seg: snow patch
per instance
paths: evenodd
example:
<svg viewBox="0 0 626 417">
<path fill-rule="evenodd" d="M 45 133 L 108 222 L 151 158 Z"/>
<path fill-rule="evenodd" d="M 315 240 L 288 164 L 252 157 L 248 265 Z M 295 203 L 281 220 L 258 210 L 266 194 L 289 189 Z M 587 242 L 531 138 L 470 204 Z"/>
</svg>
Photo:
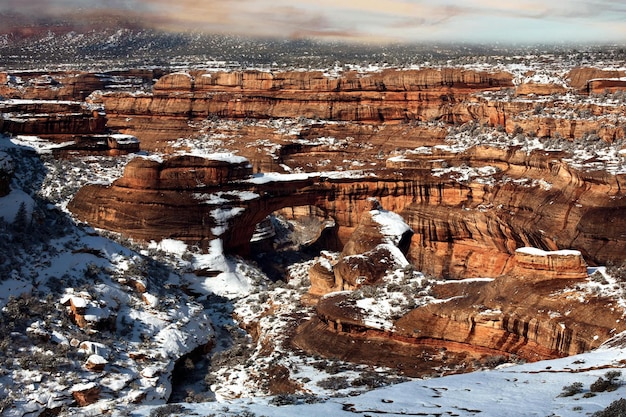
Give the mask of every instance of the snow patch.
<svg viewBox="0 0 626 417">
<path fill-rule="evenodd" d="M 554 256 L 552 255 L 561 256 L 581 256 L 581 252 L 577 250 L 568 250 L 546 251 L 540 249 L 532 247 L 524 247 L 516 249 L 516 253 L 521 253 L 529 255 L 540 256 Z"/>
</svg>

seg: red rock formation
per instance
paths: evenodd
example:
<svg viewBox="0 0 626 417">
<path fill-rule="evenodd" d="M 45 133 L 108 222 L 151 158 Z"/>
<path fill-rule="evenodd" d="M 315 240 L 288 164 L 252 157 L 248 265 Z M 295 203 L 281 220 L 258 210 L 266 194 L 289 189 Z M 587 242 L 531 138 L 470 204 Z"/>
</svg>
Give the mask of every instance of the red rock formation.
<svg viewBox="0 0 626 417">
<path fill-rule="evenodd" d="M 94 91 L 112 88 L 116 89 L 120 86 L 125 87 L 129 85 L 140 87 L 145 84 L 151 83 L 154 76 L 159 74 L 160 70 L 151 70 L 131 69 L 122 71 L 114 71 L 103 73 L 95 73 L 72 71 L 41 72 L 33 71 L 0 73 L 0 96 L 7 98 L 12 98 L 34 100 L 58 100 L 83 101 Z"/>
<path fill-rule="evenodd" d="M 323 298 L 317 306 L 318 317 L 329 326 L 329 331 L 344 333 L 356 338 L 383 338 L 405 344 L 446 346 L 449 341 L 456 351 L 461 343 L 468 352 L 490 352 L 494 354 L 514 354 L 527 360 L 537 360 L 580 353 L 595 348 L 625 327 L 620 320 L 624 310 L 616 307 L 615 302 L 588 293 L 583 296 L 576 288 L 576 283 L 584 282 L 587 278 L 582 257 L 575 251 L 546 252 L 529 248 L 516 251 L 513 271 L 492 281 L 459 283 L 454 297 L 448 290 L 442 292 L 449 301 L 429 304 L 416 308 L 396 321 L 393 330 L 382 332 L 369 327 L 366 315 L 345 292 Z M 305 345 L 314 350 L 318 336 L 314 332 L 310 334 L 299 333 L 299 345 Z M 608 304 L 613 308 L 602 308 Z M 445 288 L 451 284 L 441 284 Z"/>
<path fill-rule="evenodd" d="M 520 248 L 515 251 L 514 262 L 510 275 L 520 277 L 525 280 L 535 280 L 537 281 L 555 279 L 585 279 L 587 276 L 587 266 L 579 251 L 545 251 L 534 248 Z"/>
<path fill-rule="evenodd" d="M 562 94 L 568 91 L 564 86 L 560 85 L 549 84 L 541 83 L 524 83 L 517 86 L 515 90 L 516 95 L 535 95 L 542 96 L 554 94 Z"/>
<path fill-rule="evenodd" d="M 89 357 L 85 363 L 85 368 L 91 372 L 98 373 L 103 372 L 106 365 L 109 362 L 101 356 L 94 354 Z"/>
<path fill-rule="evenodd" d="M 384 275 L 407 264 L 404 254 L 398 248 L 407 251 L 413 233 L 400 217 L 389 212 L 383 211 L 377 200 L 369 199 L 367 207 L 358 225 L 343 248 L 338 260 L 334 260 L 324 255 L 320 259 L 310 270 L 309 274 L 311 285 L 309 293 L 313 296 L 320 296 L 334 291 L 353 290 L 363 285 L 369 285 L 380 282 Z"/>
<path fill-rule="evenodd" d="M 589 92 L 589 81 L 597 79 L 614 79 L 626 76 L 626 72 L 615 70 L 607 70 L 589 67 L 578 67 L 571 70 L 568 75 L 569 85 L 574 88 L 582 91 Z"/>
<path fill-rule="evenodd" d="M 21 134 L 47 136 L 87 135 L 105 132 L 106 118 L 98 112 L 94 112 L 82 106 L 82 104 L 77 102 L 39 101 L 11 101 L 7 103 L 0 103 L 4 117 L 0 117 L 0 132 L 15 134 Z"/>
<path fill-rule="evenodd" d="M 463 154 L 411 155 L 397 162 L 391 161 L 389 170 L 378 170 L 376 176 L 349 176 L 327 177 L 318 175 L 273 179 L 245 180 L 252 170 L 247 163 L 233 165 L 191 157 L 173 158 L 162 163 L 138 159 L 129 164 L 124 176 L 108 187 L 90 185 L 80 190 L 68 207 L 80 218 L 96 226 L 118 231 L 137 239 L 154 240 L 177 238 L 194 244 L 220 237 L 226 250 L 246 254 L 256 224 L 272 212 L 286 207 L 318 206 L 336 221 L 338 241 L 345 245 L 368 207 L 368 198 L 376 196 L 384 207 L 401 214 L 415 233 L 409 249 L 409 257 L 419 270 L 439 276 L 454 278 L 473 276 L 499 276 L 512 268 L 511 257 L 518 246 L 532 245 L 551 250 L 567 247 L 575 248 L 594 264 L 620 259 L 626 247 L 626 222 L 622 221 L 623 200 L 619 198 L 625 177 L 599 172 L 586 173 L 575 171 L 559 160 L 562 154 L 546 152 L 527 153 L 480 147 Z M 493 181 L 457 181 L 454 172 L 469 161 L 475 170 L 485 168 Z M 444 160 L 449 167 L 433 176 L 433 160 Z M 229 215 L 218 222 L 216 215 Z M 608 231 L 605 226 L 608 221 L 613 225 Z"/>
<path fill-rule="evenodd" d="M 616 317 L 622 314 L 621 309 L 608 309 L 600 307 L 610 301 L 589 294 L 582 296 L 575 290 L 574 283 L 583 281 L 587 275 L 582 272 L 584 261 L 574 252 L 544 253 L 540 251 L 523 250 L 516 252 L 516 267 L 510 273 L 484 285 L 479 291 L 474 291 L 464 296 L 442 304 L 433 304 L 415 310 L 396 322 L 398 333 L 403 335 L 418 334 L 422 337 L 431 337 L 489 347 L 524 356 L 529 359 L 580 353 L 596 347 L 612 336 L 616 324 L 621 323 Z"/>
<path fill-rule="evenodd" d="M 512 75 L 502 72 L 491 73 L 448 68 L 404 71 L 392 70 L 368 74 L 347 73 L 337 78 L 329 77 L 320 72 L 288 72 L 276 73 L 252 71 L 207 73 L 195 72 L 188 74 L 175 73 L 164 76 L 156 83 L 151 94 L 107 93 L 93 99 L 104 104 L 111 121 L 110 127 L 136 135 L 149 146 L 153 141 L 163 139 L 162 131 L 175 132 L 177 128 L 185 128 L 187 121 L 215 116 L 230 118 L 320 118 L 330 120 L 363 121 L 371 122 L 417 120 L 443 120 L 462 122 L 472 119 L 466 107 L 459 104 L 473 92 L 512 87 Z M 151 128 L 146 120 L 160 120 L 160 125 Z"/>
</svg>

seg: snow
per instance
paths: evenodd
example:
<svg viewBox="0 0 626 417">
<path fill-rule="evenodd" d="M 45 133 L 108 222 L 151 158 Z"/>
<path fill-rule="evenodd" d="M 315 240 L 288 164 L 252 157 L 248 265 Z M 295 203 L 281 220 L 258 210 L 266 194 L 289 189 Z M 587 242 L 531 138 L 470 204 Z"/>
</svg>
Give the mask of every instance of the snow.
<svg viewBox="0 0 626 417">
<path fill-rule="evenodd" d="M 120 144 L 124 144 L 139 143 L 139 141 L 136 136 L 125 134 L 111 134 L 110 137 Z"/>
<path fill-rule="evenodd" d="M 19 135 L 12 138 L 11 137 L 11 141 L 14 145 L 32 148 L 39 154 L 50 154 L 53 150 L 58 149 L 74 144 L 73 140 L 62 143 L 55 143 L 45 139 L 35 136 L 23 135 Z"/>
<path fill-rule="evenodd" d="M 285 174 L 273 172 L 271 173 L 262 173 L 253 175 L 253 177 L 243 181 L 258 185 L 279 182 L 290 182 L 303 181 L 309 179 L 317 179 L 321 180 L 328 179 L 344 179 L 349 178 L 356 179 L 360 178 L 375 177 L 374 173 L 361 170 L 348 170 L 344 171 L 330 171 L 307 173 L 295 173 Z"/>
<path fill-rule="evenodd" d="M 210 241 L 209 246 L 208 254 L 194 254 L 193 266 L 194 270 L 209 270 L 214 272 L 217 276 L 205 278 L 198 277 L 193 285 L 194 289 L 202 294 L 215 294 L 232 299 L 247 295 L 253 287 L 253 281 L 240 269 L 238 260 L 228 258 L 224 253 L 222 240 L 218 238 Z"/>
<path fill-rule="evenodd" d="M 98 385 L 94 382 L 90 382 L 86 383 L 73 385 L 69 392 L 80 392 L 89 390 L 94 388 Z"/>
<path fill-rule="evenodd" d="M 295 402 L 296 404 L 279 406 L 273 405 L 268 398 L 238 399 L 197 404 L 184 404 L 185 415 L 208 415 L 218 413 L 225 416 L 248 415 L 269 415 L 277 417 L 330 415 L 334 416 L 375 415 L 454 415 L 462 417 L 489 416 L 546 416 L 550 415 L 573 416 L 585 416 L 606 408 L 611 402 L 624 397 L 624 385 L 612 392 L 601 392 L 591 396 L 585 396 L 591 384 L 612 369 L 621 370 L 623 365 L 620 361 L 626 359 L 625 349 L 600 349 L 593 352 L 554 360 L 506 367 L 501 369 L 412 381 L 376 389 L 356 396 L 327 398 L 318 398 L 316 403 Z M 583 392 L 570 397 L 560 396 L 564 386 L 580 381 L 583 385 Z M 155 407 L 140 407 L 134 412 L 140 416 L 147 416 Z"/>
<path fill-rule="evenodd" d="M 16 276 L 15 278 L 7 278 L 1 281 L 0 282 L 0 308 L 4 307 L 8 301 L 10 297 L 17 297 L 23 294 L 30 294 L 33 289 L 33 285 L 30 283 L 23 280 Z M 15 276 L 16 274 L 12 274 Z"/>
<path fill-rule="evenodd" d="M 192 253 L 185 243 L 167 238 L 137 252 L 95 234 L 94 230 L 70 227 L 70 233 L 50 240 L 14 265 L 0 283 L 0 305 L 5 305 L 10 295 L 51 291 L 56 285 L 74 289 L 64 295 L 55 293 L 61 301 L 74 300 L 74 305 L 88 310 L 90 320 L 116 316 L 116 327 L 128 331 L 106 345 L 92 341 L 69 343 L 68 336 L 95 340 L 102 333 L 91 329 L 70 331 L 50 320 L 39 320 L 28 328 L 38 329 L 87 358 L 91 353 L 112 364 L 108 374 L 96 376 L 63 370 L 63 379 L 12 364 L 16 370 L 1 369 L 0 390 L 20 389 L 15 413 L 29 410 L 31 415 L 41 414 L 46 403 L 50 409 L 72 404 L 68 392 L 103 386 L 103 398 L 95 405 L 80 411 L 85 415 L 99 415 L 118 406 L 120 414 L 147 415 L 154 409 L 127 404 L 141 401 L 164 404 L 169 394 L 174 360 L 213 339 L 219 343 L 212 326 L 216 323 L 238 324 L 231 312 L 245 323 L 255 323 L 271 346 L 271 359 L 290 369 L 291 375 L 317 403 L 276 407 L 253 377 L 263 378 L 263 369 L 241 363 L 221 369 L 219 382 L 214 385 L 218 402 L 199 404 L 183 404 L 190 414 L 223 416 L 252 414 L 277 416 L 362 415 L 588 415 L 625 396 L 624 387 L 586 399 L 582 394 L 572 399 L 559 397 L 563 385 L 581 380 L 586 388 L 607 370 L 622 369 L 626 355 L 623 348 L 604 348 L 578 356 L 486 372 L 413 381 L 355 396 L 353 387 L 335 392 L 316 387 L 314 383 L 327 376 L 277 341 L 313 310 L 297 301 L 307 284 L 303 284 L 309 264 L 298 264 L 289 268 L 290 281 L 285 286 L 259 290 L 265 285 L 261 273 L 243 260 L 225 255 L 221 238 L 210 241 L 208 254 Z M 426 294 L 429 287 L 421 274 L 408 275 L 406 270 L 391 270 L 375 297 L 364 297 L 354 302 L 366 313 L 366 324 L 382 330 L 392 329 L 394 317 L 412 306 L 408 302 L 429 303 L 429 295 L 416 295 L 414 300 L 386 284 L 398 283 Z M 524 153 L 547 149 L 546 144 L 539 139 L 492 131 L 478 134 L 452 133 L 443 146 L 421 146 L 392 157 L 388 161 L 410 161 L 412 156 L 462 151 L 478 145 L 508 148 L 519 146 Z M 171 147 L 190 147 L 188 154 L 231 163 L 248 164 L 246 159 L 228 152 L 229 141 L 240 140 L 235 121 L 201 121 L 206 136 L 177 140 Z M 590 149 L 589 144 L 575 144 L 578 148 L 564 162 L 577 169 L 596 169 L 625 174 L 624 151 L 611 147 Z M 222 234 L 232 218 L 242 212 L 236 203 L 260 198 L 256 192 L 226 192 L 195 195 L 200 202 L 217 206 L 212 214 L 217 223 L 215 235 Z M 246 181 L 257 185 L 275 182 L 373 177 L 372 172 L 354 170 L 304 174 L 284 164 L 282 168 L 292 174 L 261 173 Z M 257 124 L 294 137 L 294 142 L 337 150 L 354 139 L 341 140 L 330 136 L 308 140 L 297 138 L 304 126 L 325 121 L 260 120 Z M 529 63 L 501 65 L 514 73 L 515 83 L 563 83 L 566 70 L 542 69 L 531 57 L 519 57 Z M 613 297 L 624 308 L 621 284 L 599 266 L 600 278 L 577 284 L 576 296 L 583 298 L 596 294 Z M 460 182 L 471 181 L 489 185 L 495 181 L 498 167 L 433 167 L 434 176 L 447 175 Z M 409 228 L 399 215 L 379 209 L 372 214 L 392 245 Z M 0 199 L 0 214 L 6 219 L 14 218 L 20 200 L 34 203 L 28 192 L 12 185 L 11 195 Z M 69 172 L 74 176 L 57 182 L 75 182 L 78 186 L 93 179 L 80 169 L 59 161 L 60 169 L 47 162 L 48 177 Z M 10 140 L 14 148 L 29 147 L 43 154 L 58 146 L 36 137 L 19 136 Z M 248 146 L 276 157 L 282 145 L 266 141 L 252 141 Z M 549 190 L 553 185 L 542 179 L 519 178 L 515 184 Z M 577 251 L 541 251 L 531 248 L 520 248 L 521 253 L 540 255 L 577 255 Z M 119 174 L 122 163 L 113 168 L 90 172 L 109 182 Z M 227 298 L 225 313 L 213 310 L 214 294 Z M 271 360 L 256 350 L 249 360 L 254 365 L 267 365 Z M 125 284 L 132 280 L 146 285 L 148 292 L 140 294 Z M 400 268 L 409 264 L 394 246 L 389 246 Z M 8 153 L 0 152 L 0 170 L 23 162 L 7 162 Z M 355 67 L 361 73 L 381 70 L 386 64 Z M 45 183 L 40 194 L 49 198 L 56 184 Z M 336 256 L 319 258 L 321 265 L 329 270 Z M 234 127 L 228 133 L 210 131 L 215 124 Z M 147 354 L 140 362 L 127 358 L 130 351 Z M 336 76 L 345 69 L 338 66 L 325 72 L 329 76 Z M 88 265 L 96 267 L 96 275 L 85 279 Z M 344 159 L 345 166 L 361 166 L 364 162 Z M 62 199 L 50 198 L 50 206 L 63 207 Z M 144 154 L 140 156 L 162 162 L 164 156 Z M 607 105 L 590 96 L 584 104 Z M 120 31 L 109 39 L 113 48 L 121 35 Z M 50 350 L 39 349 L 34 351 L 50 356 Z M 320 158 L 319 165 L 327 165 L 330 160 Z M 95 158 L 83 160 L 96 167 Z M 111 136 L 123 141 L 127 135 Z"/>
<path fill-rule="evenodd" d="M 235 155 L 234 153 L 228 152 L 223 152 L 211 153 L 207 154 L 201 151 L 195 151 L 191 152 L 186 152 L 182 155 L 198 156 L 204 158 L 208 160 L 224 162 L 231 164 L 238 164 L 236 165 L 244 164 L 249 165 L 248 159 L 242 156 Z"/>
<path fill-rule="evenodd" d="M 567 250 L 545 251 L 537 248 L 531 247 L 523 247 L 516 249 L 516 252 L 530 255 L 539 256 L 581 256 L 581 252 L 577 250 Z"/>
<path fill-rule="evenodd" d="M 228 191 L 213 193 L 196 193 L 192 196 L 197 200 L 203 201 L 203 204 L 216 205 L 230 203 L 234 201 L 248 201 L 260 198 L 259 194 L 251 191 L 245 190 L 232 190 Z"/>
<path fill-rule="evenodd" d="M 171 239 L 163 239 L 159 243 L 152 241 L 149 247 L 164 251 L 170 253 L 182 255 L 187 251 L 187 244 L 179 240 Z"/>
<path fill-rule="evenodd" d="M 108 362 L 105 358 L 101 356 L 96 354 L 93 354 L 88 357 L 87 362 L 96 365 L 103 365 L 108 364 Z"/>
<path fill-rule="evenodd" d="M 71 302 L 74 307 L 78 309 L 82 309 L 86 308 L 88 304 L 86 299 L 79 297 L 71 297 Z"/>
<path fill-rule="evenodd" d="M 245 212 L 245 208 L 241 207 L 222 207 L 212 210 L 210 213 L 213 218 L 214 218 L 216 226 L 211 228 L 211 233 L 215 236 L 220 236 L 228 229 L 230 220 L 244 212 Z"/>
<path fill-rule="evenodd" d="M 373 210 L 369 212 L 372 216 L 372 219 L 381 226 L 380 229 L 381 233 L 385 236 L 389 243 L 396 246 L 399 244 L 402 237 L 406 232 L 411 231 L 411 229 L 400 215 L 391 211 L 381 210 Z"/>
</svg>

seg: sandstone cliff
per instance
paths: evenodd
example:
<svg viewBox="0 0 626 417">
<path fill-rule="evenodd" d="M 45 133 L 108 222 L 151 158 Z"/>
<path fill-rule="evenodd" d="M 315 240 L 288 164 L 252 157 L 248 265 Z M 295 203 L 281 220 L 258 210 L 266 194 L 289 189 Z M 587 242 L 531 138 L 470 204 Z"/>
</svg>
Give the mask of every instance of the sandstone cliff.
<svg viewBox="0 0 626 417">
<path fill-rule="evenodd" d="M 582 293 L 576 288 L 588 280 L 584 261 L 578 251 L 545 252 L 532 248 L 523 248 L 516 251 L 512 272 L 491 280 L 439 284 L 433 291 L 448 301 L 431 302 L 414 309 L 395 321 L 393 328 L 383 331 L 371 326 L 372 321 L 354 298 L 342 292 L 322 299 L 317 306 L 318 317 L 329 327 L 325 330 L 315 325 L 305 324 L 298 337 L 298 345 L 317 350 L 315 339 L 324 337 L 316 333 L 332 332 L 346 335 L 356 341 L 386 337 L 391 343 L 447 347 L 452 351 L 463 350 L 478 354 L 512 354 L 531 361 L 580 353 L 596 347 L 624 327 L 621 323 L 622 309 L 616 307 L 615 302 L 589 293 Z M 311 330 L 311 334 L 305 333 L 304 328 Z"/>
<path fill-rule="evenodd" d="M 512 86 L 512 76 L 504 72 L 481 72 L 451 68 L 415 70 L 388 70 L 378 73 L 361 74 L 349 72 L 337 77 L 331 77 L 321 72 L 294 71 L 277 73 L 252 71 L 205 73 L 197 72 L 168 74 L 160 78 L 154 86 L 152 94 L 107 93 L 93 97 L 94 101 L 104 104 L 110 119 L 110 127 L 136 135 L 149 146 L 174 134 L 177 129 L 186 130 L 187 121 L 216 117 L 241 119 L 296 118 L 335 120 L 357 122 L 397 122 L 411 120 L 442 120 L 461 123 L 471 119 L 468 109 L 461 104 L 472 92 L 495 90 Z M 157 126 L 151 126 L 147 120 L 156 120 Z"/>
<path fill-rule="evenodd" d="M 570 247 L 581 251 L 590 264 L 599 264 L 619 260 L 626 247 L 626 225 L 621 216 L 625 203 L 620 190 L 625 186 L 623 175 L 612 175 L 602 171 L 580 172 L 557 160 L 562 154 L 540 151 L 531 153 L 478 146 L 463 154 L 441 152 L 435 159 L 446 162 L 447 168 L 433 168 L 433 154 L 417 154 L 388 162 L 390 167 L 373 175 L 364 173 L 325 176 L 318 174 L 294 176 L 254 176 L 247 161 L 242 163 L 245 167 L 223 163 L 218 167 L 187 157 L 178 157 L 163 163 L 138 159 L 129 164 L 123 177 L 108 187 L 92 185 L 82 188 L 68 207 L 79 217 L 94 225 L 122 232 L 134 238 L 148 240 L 179 238 L 193 244 L 210 240 L 219 235 L 227 251 L 246 254 L 255 226 L 269 214 L 286 207 L 318 206 L 337 222 L 337 240 L 345 245 L 359 223 L 371 197 L 377 197 L 383 206 L 401 215 L 415 233 L 407 254 L 418 269 L 431 274 L 453 278 L 500 275 L 511 269 L 510 259 L 517 247 L 529 245 L 551 250 Z M 221 210 L 233 214 L 223 225 L 215 214 Z M 458 180 L 463 171 L 469 175 L 466 180 Z"/>
</svg>

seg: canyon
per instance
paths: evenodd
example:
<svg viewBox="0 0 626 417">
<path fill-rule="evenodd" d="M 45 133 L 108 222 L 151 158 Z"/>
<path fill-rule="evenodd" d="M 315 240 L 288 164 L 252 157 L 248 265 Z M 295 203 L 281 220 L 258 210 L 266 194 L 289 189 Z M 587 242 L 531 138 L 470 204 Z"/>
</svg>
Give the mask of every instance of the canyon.
<svg viewBox="0 0 626 417">
<path fill-rule="evenodd" d="M 624 86 L 621 71 L 576 66 L 546 81 L 530 70 L 442 67 L 436 68 L 331 71 L 189 70 L 173 72 L 149 70 L 103 73 L 8 73 L 0 76 L 0 129 L 11 136 L 39 136 L 60 145 L 66 151 L 113 155 L 136 152 L 119 177 L 109 183 L 84 184 L 66 205 L 77 221 L 142 242 L 177 240 L 208 254 L 220 247 L 227 256 L 251 257 L 259 250 L 253 238 L 262 223 L 278 215 L 314 212 L 333 223 L 316 234 L 315 246 L 337 254 L 318 253 L 308 273 L 311 284 L 305 301 L 315 306 L 315 316 L 294 330 L 293 345 L 310 353 L 391 367 L 402 364 L 402 354 L 381 360 L 381 351 L 405 352 L 404 359 L 428 348 L 431 356 L 444 348 L 454 360 L 502 355 L 532 361 L 572 355 L 594 349 L 623 329 L 623 309 L 612 296 L 592 292 L 591 268 L 622 263 L 626 249 L 624 133 Z M 390 284 L 395 272 L 409 278 L 402 285 L 415 287 L 419 270 L 421 287 L 403 298 L 412 300 L 382 326 L 371 322 L 354 294 Z M 214 278 L 220 272 L 205 266 L 193 272 Z M 406 375 L 430 375 L 422 367 Z M 380 350 L 366 351 L 369 343 L 380 343 Z M 399 232 L 391 235 L 384 224 Z"/>
</svg>

